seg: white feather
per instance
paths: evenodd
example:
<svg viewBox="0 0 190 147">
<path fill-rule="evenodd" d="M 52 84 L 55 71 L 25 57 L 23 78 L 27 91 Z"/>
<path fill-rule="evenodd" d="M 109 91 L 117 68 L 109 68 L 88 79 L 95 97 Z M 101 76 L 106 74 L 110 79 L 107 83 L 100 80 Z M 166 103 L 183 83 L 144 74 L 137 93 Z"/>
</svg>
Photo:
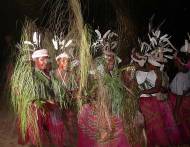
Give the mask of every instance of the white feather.
<svg viewBox="0 0 190 147">
<path fill-rule="evenodd" d="M 169 59 L 173 59 L 173 56 L 169 55 L 165 55 L 163 56 Z"/>
<path fill-rule="evenodd" d="M 111 43 L 111 49 L 117 48 L 116 47 L 118 42 L 116 41 L 115 41 Z"/>
<path fill-rule="evenodd" d="M 173 49 L 168 48 L 164 48 L 163 52 L 173 52 Z"/>
<path fill-rule="evenodd" d="M 163 40 L 168 40 L 167 36 L 168 38 L 168 34 L 163 35 L 161 38 L 160 36 L 160 40 L 165 41 Z"/>
<path fill-rule="evenodd" d="M 112 30 L 108 30 L 103 36 L 104 40 L 106 38 L 111 31 Z"/>
<path fill-rule="evenodd" d="M 33 36 L 33 40 L 34 44 L 36 44 L 37 46 L 38 42 L 37 32 L 34 32 Z"/>
<path fill-rule="evenodd" d="M 55 49 L 58 50 L 58 42 L 54 39 L 52 39 L 52 43 L 53 43 Z"/>
<path fill-rule="evenodd" d="M 188 50 L 188 40 L 185 40 L 185 49 L 184 47 L 186 53 Z"/>
<path fill-rule="evenodd" d="M 72 40 L 69 40 L 65 45 L 65 47 L 68 47 L 72 42 Z"/>
<path fill-rule="evenodd" d="M 98 39 L 102 39 L 100 38 L 102 37 L 100 31 L 96 29 L 95 31 L 98 37 Z"/>
<path fill-rule="evenodd" d="M 189 41 L 190 39 L 190 34 L 188 32 L 187 34 Z"/>
<path fill-rule="evenodd" d="M 31 43 L 33 42 L 28 41 L 24 41 L 24 44 L 29 45 L 35 46 Z"/>
<path fill-rule="evenodd" d="M 111 38 L 115 36 L 118 37 L 118 34 L 117 34 L 113 32 L 111 32 L 110 34 L 109 32 L 108 38 Z"/>
<path fill-rule="evenodd" d="M 65 43 L 65 40 L 62 40 L 60 43 L 60 45 L 64 47 Z"/>
<path fill-rule="evenodd" d="M 42 44 L 41 43 L 41 34 L 39 34 L 38 39 L 38 45 Z"/>
<path fill-rule="evenodd" d="M 155 30 L 155 35 L 158 39 L 159 37 L 161 32 L 159 31 L 161 30 L 157 30 L 156 32 Z"/>
</svg>

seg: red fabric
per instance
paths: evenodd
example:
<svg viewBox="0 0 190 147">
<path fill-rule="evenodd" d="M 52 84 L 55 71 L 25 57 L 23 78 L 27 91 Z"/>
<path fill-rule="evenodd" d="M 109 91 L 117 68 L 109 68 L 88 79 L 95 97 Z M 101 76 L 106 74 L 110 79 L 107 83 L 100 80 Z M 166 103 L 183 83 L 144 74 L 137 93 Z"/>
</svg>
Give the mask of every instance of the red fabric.
<svg viewBox="0 0 190 147">
<path fill-rule="evenodd" d="M 184 143 L 190 143 L 190 97 L 183 97 L 183 100 L 181 104 L 179 113 L 180 123 L 181 126 L 180 126 L 182 134 L 183 140 L 184 138 Z"/>
<path fill-rule="evenodd" d="M 66 140 L 67 146 L 77 146 L 77 134 L 78 128 L 77 117 L 77 113 L 75 111 L 71 110 L 65 110 L 64 113 L 64 118 L 67 131 L 67 138 Z"/>
<path fill-rule="evenodd" d="M 63 120 L 62 110 L 60 108 L 58 104 L 49 103 L 47 102 L 45 107 L 47 108 L 47 112 L 45 120 L 46 120 L 45 125 L 47 128 L 52 144 L 53 144 L 57 147 L 62 147 L 64 146 L 67 133 L 65 127 Z"/>
<path fill-rule="evenodd" d="M 57 147 L 63 147 L 65 142 L 66 130 L 63 121 L 62 112 L 59 106 L 59 105 L 47 102 L 41 107 L 43 108 L 38 108 L 35 106 L 35 102 L 34 101 L 31 105 L 31 107 L 30 111 L 28 115 L 33 115 L 31 114 L 35 113 L 34 115 L 35 117 L 37 113 L 37 126 L 39 131 L 37 135 L 37 137 L 34 133 L 34 129 L 31 124 L 33 122 L 27 122 L 27 129 L 25 142 L 22 138 L 21 131 L 19 125 L 20 121 L 18 118 L 18 130 L 18 143 L 21 144 L 25 144 L 29 142 L 34 145 L 38 145 L 40 143 L 45 146 L 50 144 L 50 143 L 56 146 Z"/>
<path fill-rule="evenodd" d="M 177 117 L 179 118 L 178 124 L 177 124 L 181 134 L 181 142 L 182 144 L 189 143 L 190 143 L 190 97 L 182 97 L 182 99 L 183 99 L 178 112 L 175 113 L 177 113 Z M 175 108 L 177 96 L 174 94 L 170 93 L 169 99 L 170 105 L 173 110 L 173 113 Z"/>
<path fill-rule="evenodd" d="M 153 147 L 157 145 L 162 146 L 170 146 L 169 139 L 165 130 L 165 126 L 161 111 L 160 106 L 160 105 L 159 101 L 155 98 L 154 97 L 144 98 L 141 97 L 140 100 L 140 108 L 144 116 L 145 120 L 145 126 L 147 138 L 147 142 L 148 146 Z"/>
<path fill-rule="evenodd" d="M 78 147 L 100 147 L 98 146 L 107 147 L 128 147 L 130 146 L 127 139 L 126 135 L 125 135 L 121 119 L 117 117 L 113 117 L 112 120 L 112 125 L 116 126 L 114 128 L 114 132 L 111 132 L 112 138 L 110 138 L 104 142 L 101 142 L 97 140 L 98 130 L 100 128 L 97 128 L 97 116 L 94 107 L 91 105 L 85 104 L 87 105 L 84 105 L 80 113 L 79 112 L 78 123 L 79 128 L 78 131 Z"/>
<path fill-rule="evenodd" d="M 21 132 L 21 128 L 20 124 L 21 126 L 20 122 L 21 124 L 20 120 L 21 122 L 20 117 L 18 117 L 16 121 L 16 125 L 18 136 L 18 144 L 19 144 L 23 145 L 28 143 L 29 139 L 28 135 L 26 133 L 26 136 L 24 137 Z"/>
</svg>

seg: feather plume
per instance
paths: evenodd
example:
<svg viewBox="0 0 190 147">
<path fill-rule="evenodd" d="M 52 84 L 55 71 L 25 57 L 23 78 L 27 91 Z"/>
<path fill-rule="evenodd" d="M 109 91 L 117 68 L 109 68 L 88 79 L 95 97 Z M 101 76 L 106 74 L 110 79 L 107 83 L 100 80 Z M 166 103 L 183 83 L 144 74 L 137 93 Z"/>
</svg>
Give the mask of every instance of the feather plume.
<svg viewBox="0 0 190 147">
<path fill-rule="evenodd" d="M 106 38 L 111 31 L 112 30 L 108 30 L 103 36 L 104 40 Z"/>
<path fill-rule="evenodd" d="M 98 37 L 98 39 L 101 39 L 102 37 L 100 31 L 96 29 L 95 31 Z"/>
<path fill-rule="evenodd" d="M 72 42 L 72 40 L 69 40 L 65 45 L 65 47 L 68 47 Z"/>
</svg>

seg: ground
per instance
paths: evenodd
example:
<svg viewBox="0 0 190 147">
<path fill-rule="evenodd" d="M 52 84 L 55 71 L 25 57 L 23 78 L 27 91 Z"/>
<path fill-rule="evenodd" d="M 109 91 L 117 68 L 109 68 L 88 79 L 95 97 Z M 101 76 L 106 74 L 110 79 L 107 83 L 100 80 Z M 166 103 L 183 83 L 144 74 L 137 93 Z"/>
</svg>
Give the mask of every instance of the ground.
<svg viewBox="0 0 190 147">
<path fill-rule="evenodd" d="M 6 109 L 0 107 L 0 147 L 30 147 L 26 145 L 22 146 L 24 145 L 18 145 L 17 140 L 17 135 L 15 127 L 15 118 L 13 114 L 9 112 L 8 113 Z"/>
</svg>

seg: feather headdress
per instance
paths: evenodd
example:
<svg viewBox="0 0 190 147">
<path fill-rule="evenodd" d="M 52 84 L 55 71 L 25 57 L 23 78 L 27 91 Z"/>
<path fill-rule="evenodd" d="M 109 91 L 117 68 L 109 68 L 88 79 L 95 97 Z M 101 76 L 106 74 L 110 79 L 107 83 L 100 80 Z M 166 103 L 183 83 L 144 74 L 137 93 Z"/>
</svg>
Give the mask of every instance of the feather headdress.
<svg viewBox="0 0 190 147">
<path fill-rule="evenodd" d="M 79 63 L 80 65 L 79 60 L 75 59 L 74 52 L 74 48 L 73 39 L 71 39 L 67 41 L 66 40 L 65 38 L 64 40 L 63 33 L 62 34 L 61 32 L 59 37 L 56 35 L 54 35 L 54 38 L 52 40 L 53 45 L 55 50 L 56 50 L 57 53 L 55 54 L 57 54 L 55 60 L 56 58 L 56 61 L 61 58 L 68 58 L 66 59 L 72 58 L 71 64 L 71 68 L 73 68 L 79 65 Z"/>
<path fill-rule="evenodd" d="M 24 41 L 24 44 L 27 45 L 32 46 L 33 49 L 30 51 L 34 52 L 32 54 L 32 59 L 34 60 L 39 57 L 47 57 L 49 56 L 48 53 L 47 49 L 43 49 L 41 46 L 41 34 L 38 32 L 34 32 L 33 34 L 32 41 Z"/>
<path fill-rule="evenodd" d="M 187 33 L 188 39 L 185 39 L 185 43 L 181 48 L 180 50 L 181 52 L 190 53 L 190 37 L 189 33 Z"/>
<path fill-rule="evenodd" d="M 95 53 L 99 51 L 99 50 L 102 51 L 102 52 L 105 56 L 106 57 L 110 55 L 114 55 L 115 57 L 115 52 L 114 54 L 115 48 L 116 48 L 118 43 L 117 38 L 118 38 L 118 34 L 115 34 L 117 33 L 110 31 L 112 30 L 105 31 L 107 32 L 103 35 L 101 34 L 99 30 L 95 30 L 95 32 L 97 36 L 97 40 L 93 43 L 91 47 L 92 49 Z M 121 63 L 122 61 L 117 55 L 116 57 L 117 63 Z"/>
<path fill-rule="evenodd" d="M 33 34 L 32 41 L 27 41 L 29 40 L 25 41 L 24 40 L 24 44 L 32 46 L 34 51 L 41 48 L 41 34 L 38 32 L 34 32 Z"/>
<path fill-rule="evenodd" d="M 167 34 L 162 35 L 162 34 L 159 28 L 163 24 L 162 22 L 160 26 L 155 29 L 153 29 L 152 24 L 152 18 L 149 24 L 149 34 L 148 32 L 149 43 L 145 42 L 141 42 L 140 38 L 138 41 L 140 45 L 141 53 L 144 55 L 139 56 L 137 53 L 136 56 L 137 58 L 134 57 L 134 54 L 131 55 L 132 61 L 138 62 L 137 63 L 141 66 L 145 66 L 143 65 L 147 62 L 155 66 L 162 67 L 163 69 L 164 62 L 165 64 L 168 60 L 169 59 L 173 59 L 174 55 L 175 51 L 176 53 L 176 48 L 174 47 L 170 41 L 170 39 L 171 37 Z"/>
<path fill-rule="evenodd" d="M 174 47 L 170 41 L 171 36 L 170 36 L 167 34 L 162 34 L 160 30 L 160 28 L 163 24 L 165 21 L 165 20 L 159 25 L 154 30 L 152 23 L 153 19 L 152 17 L 149 23 L 149 31 L 148 36 L 150 43 L 148 46 L 148 50 L 147 48 L 141 48 L 141 51 L 144 51 L 146 55 L 147 53 L 149 57 L 150 56 L 154 57 L 156 61 L 161 62 L 167 62 L 168 59 L 173 59 L 174 55 L 175 51 L 176 53 L 176 48 Z"/>
<path fill-rule="evenodd" d="M 97 39 L 92 45 L 93 50 L 96 52 L 99 50 L 106 51 L 104 50 L 108 51 L 112 51 L 117 47 L 117 43 L 118 43 L 116 39 L 118 36 L 118 35 L 110 30 L 106 31 L 106 32 L 102 37 L 102 35 L 99 30 L 95 30 L 95 32 L 97 35 Z"/>
<path fill-rule="evenodd" d="M 70 56 L 73 57 L 73 51 L 72 46 L 73 48 L 72 44 L 73 40 L 71 39 L 67 41 L 63 38 L 63 34 L 61 32 L 59 37 L 56 35 L 54 35 L 54 39 L 53 37 L 52 41 L 54 48 L 57 52 L 56 60 L 58 60 L 60 58 L 70 58 Z M 67 50 L 68 49 L 70 50 Z"/>
</svg>

